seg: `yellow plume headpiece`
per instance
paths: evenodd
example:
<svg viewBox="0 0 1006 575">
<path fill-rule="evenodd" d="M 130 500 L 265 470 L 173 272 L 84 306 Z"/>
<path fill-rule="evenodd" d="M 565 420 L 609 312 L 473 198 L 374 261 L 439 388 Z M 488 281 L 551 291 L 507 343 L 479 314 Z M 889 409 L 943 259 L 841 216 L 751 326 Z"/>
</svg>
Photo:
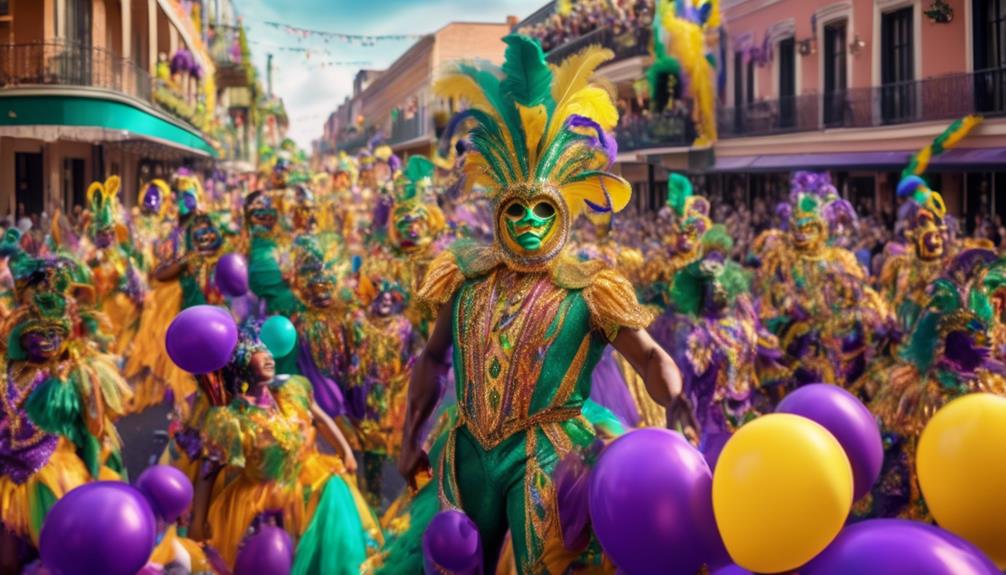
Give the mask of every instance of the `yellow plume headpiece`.
<svg viewBox="0 0 1006 575">
<path fill-rule="evenodd" d="M 436 83 L 434 89 L 441 97 L 463 99 L 471 106 L 463 114 L 475 123 L 469 133 L 473 150 L 467 153 L 463 170 L 469 181 L 487 187 L 496 199 L 513 190 L 534 189 L 543 185 L 557 189 L 571 216 L 587 211 L 610 214 L 624 209 L 631 195 L 631 186 L 626 180 L 607 171 L 617 155 L 617 145 L 609 133 L 617 124 L 618 114 L 608 92 L 591 78 L 596 68 L 613 57 L 611 50 L 591 46 L 555 67 L 548 66 L 538 41 L 522 35 L 509 35 L 503 39 L 507 46 L 502 69 L 483 63 L 458 65 Z"/>
</svg>

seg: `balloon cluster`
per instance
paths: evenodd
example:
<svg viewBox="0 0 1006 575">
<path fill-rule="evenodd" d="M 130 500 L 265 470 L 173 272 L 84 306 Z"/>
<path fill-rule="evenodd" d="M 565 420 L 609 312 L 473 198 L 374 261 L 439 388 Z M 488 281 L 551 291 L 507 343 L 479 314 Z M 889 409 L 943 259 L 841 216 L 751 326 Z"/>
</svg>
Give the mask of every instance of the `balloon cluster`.
<svg viewBox="0 0 1006 575">
<path fill-rule="evenodd" d="M 704 564 L 712 575 L 768 574 L 798 571 L 803 575 L 872 574 L 991 575 L 1006 566 L 1006 501 L 1001 496 L 1001 479 L 1006 473 L 1006 444 L 999 439 L 1006 434 L 1006 399 L 980 393 L 951 402 L 933 417 L 920 439 L 917 459 L 920 486 L 939 527 L 903 520 L 870 520 L 845 527 L 853 502 L 868 493 L 880 474 L 884 450 L 876 419 L 858 399 L 837 386 L 817 384 L 802 387 L 784 398 L 775 411 L 740 427 L 721 450 L 713 474 L 700 452 L 675 432 L 653 429 L 636 430 L 618 438 L 604 450 L 590 476 L 589 504 L 592 527 L 606 553 L 624 575 L 655 573 L 694 575 Z"/>
<path fill-rule="evenodd" d="M 232 315 L 226 308 L 212 305 L 197 305 L 188 308 L 179 313 L 169 326 L 166 336 L 166 349 L 171 360 L 180 368 L 195 375 L 206 374 L 223 368 L 230 362 L 238 340 L 238 328 Z M 230 253 L 220 258 L 214 272 L 214 281 L 221 293 L 231 298 L 233 303 L 242 302 L 248 291 L 248 270 L 244 258 L 238 254 Z M 288 318 L 277 315 L 267 318 L 260 328 L 259 338 L 276 358 L 285 357 L 293 351 L 297 340 L 296 329 Z"/>
</svg>

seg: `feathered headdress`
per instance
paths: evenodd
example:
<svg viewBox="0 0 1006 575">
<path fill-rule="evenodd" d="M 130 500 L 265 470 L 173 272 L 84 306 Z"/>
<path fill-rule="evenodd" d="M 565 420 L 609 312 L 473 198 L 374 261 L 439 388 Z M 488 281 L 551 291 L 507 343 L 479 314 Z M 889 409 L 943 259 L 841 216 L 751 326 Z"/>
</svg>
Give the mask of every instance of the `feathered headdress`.
<svg viewBox="0 0 1006 575">
<path fill-rule="evenodd" d="M 90 224 L 92 232 L 102 231 L 113 227 L 118 223 L 119 207 L 117 196 L 121 182 L 119 176 L 111 176 L 103 182 L 94 182 L 87 188 L 86 197 L 91 214 L 91 220 Z"/>
<path fill-rule="evenodd" d="M 500 242 L 511 262 L 520 259 L 527 268 L 550 261 L 565 245 L 571 220 L 585 210 L 609 214 L 625 208 L 631 195 L 631 187 L 626 180 L 606 171 L 615 159 L 617 149 L 608 133 L 617 124 L 618 114 L 607 90 L 590 81 L 596 68 L 614 56 L 610 50 L 592 46 L 571 57 L 555 68 L 548 66 L 538 41 L 522 35 L 509 35 L 503 39 L 507 46 L 502 70 L 485 63 L 459 65 L 435 84 L 435 91 L 443 97 L 463 99 L 471 106 L 464 114 L 476 123 L 470 132 L 471 149 L 465 156 L 464 170 L 465 177 L 489 190 L 496 204 L 498 228 L 501 209 L 511 201 L 546 197 L 555 202 L 561 216 L 559 233 L 547 248 L 532 256 L 516 253 L 513 247 Z"/>
</svg>

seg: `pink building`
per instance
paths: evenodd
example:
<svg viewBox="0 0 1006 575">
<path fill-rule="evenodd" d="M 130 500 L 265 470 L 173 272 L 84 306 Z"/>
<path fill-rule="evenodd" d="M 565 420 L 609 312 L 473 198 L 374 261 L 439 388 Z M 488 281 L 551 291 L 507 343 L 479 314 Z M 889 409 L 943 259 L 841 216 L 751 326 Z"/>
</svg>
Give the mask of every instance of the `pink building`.
<svg viewBox="0 0 1006 575">
<path fill-rule="evenodd" d="M 720 139 L 715 148 L 715 160 L 707 171 L 721 176 L 710 184 L 747 190 L 749 196 L 784 191 L 786 175 L 793 169 L 827 169 L 836 177 L 846 195 L 855 202 L 874 202 L 893 210 L 896 180 L 910 153 L 924 146 L 953 120 L 970 113 L 983 114 L 987 120 L 958 147 L 933 162 L 930 173 L 936 187 L 942 190 L 952 213 L 983 213 L 1006 215 L 1006 8 L 1005 0 L 723 0 L 726 35 L 724 48 L 725 80 L 720 96 Z"/>
</svg>

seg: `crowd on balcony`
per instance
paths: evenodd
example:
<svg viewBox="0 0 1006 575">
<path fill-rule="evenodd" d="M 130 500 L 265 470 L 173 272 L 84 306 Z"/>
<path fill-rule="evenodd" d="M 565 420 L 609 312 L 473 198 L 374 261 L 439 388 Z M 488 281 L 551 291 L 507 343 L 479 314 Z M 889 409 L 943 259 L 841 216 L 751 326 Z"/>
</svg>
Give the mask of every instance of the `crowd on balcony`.
<svg viewBox="0 0 1006 575">
<path fill-rule="evenodd" d="M 561 7 L 544 21 L 520 28 L 519 33 L 531 36 L 540 40 L 543 50 L 548 52 L 565 44 L 570 41 L 599 29 L 609 29 L 616 35 L 642 28 L 647 28 L 651 25 L 654 5 L 653 0 L 580 0 L 574 2 L 570 1 L 556 3 Z"/>
</svg>

